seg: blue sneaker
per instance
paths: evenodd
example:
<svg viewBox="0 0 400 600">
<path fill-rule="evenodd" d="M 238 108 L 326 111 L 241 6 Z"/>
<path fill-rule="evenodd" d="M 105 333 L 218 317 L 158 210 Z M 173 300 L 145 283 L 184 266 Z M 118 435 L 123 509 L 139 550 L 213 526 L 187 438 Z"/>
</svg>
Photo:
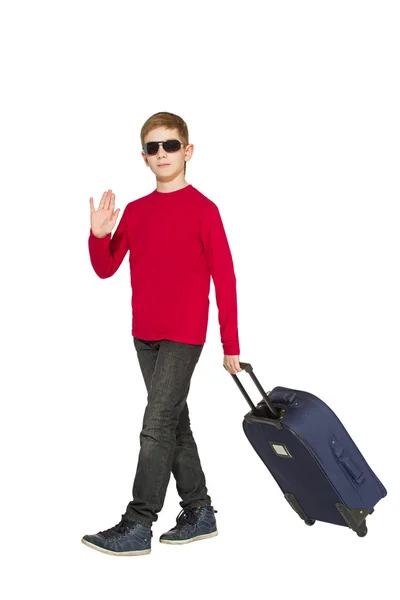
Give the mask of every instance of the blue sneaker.
<svg viewBox="0 0 400 600">
<path fill-rule="evenodd" d="M 163 543 L 172 544 L 183 544 L 212 537 L 218 535 L 215 516 L 218 511 L 214 510 L 212 506 L 206 506 L 202 507 L 195 507 L 182 510 L 179 514 L 176 520 L 176 525 L 170 530 L 160 536 L 159 541 Z"/>
<path fill-rule="evenodd" d="M 111 528 L 93 535 L 86 535 L 80 540 L 86 545 L 94 549 L 104 553 L 125 556 L 150 554 L 151 550 L 151 542 L 152 532 L 150 527 L 146 527 L 127 519 L 122 516 L 122 520 L 118 524 Z"/>
</svg>

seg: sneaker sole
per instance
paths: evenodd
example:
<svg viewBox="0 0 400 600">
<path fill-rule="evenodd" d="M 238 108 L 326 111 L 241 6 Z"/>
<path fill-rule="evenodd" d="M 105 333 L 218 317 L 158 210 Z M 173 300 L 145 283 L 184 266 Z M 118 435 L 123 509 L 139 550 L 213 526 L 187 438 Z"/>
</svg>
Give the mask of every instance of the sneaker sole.
<svg viewBox="0 0 400 600">
<path fill-rule="evenodd" d="M 206 534 L 198 536 L 185 540 L 175 540 L 159 539 L 160 543 L 170 544 L 175 545 L 179 545 L 189 543 L 196 541 L 205 539 L 217 536 L 218 535 L 218 531 L 216 529 L 216 531 L 209 534 Z"/>
<path fill-rule="evenodd" d="M 82 538 L 81 540 L 83 544 L 87 545 L 87 546 L 96 550 L 104 553 L 109 554 L 120 556 L 128 556 L 145 555 L 150 553 L 152 549 L 148 549 L 139 551 L 134 551 L 116 552 L 103 548 L 85 540 Z"/>
</svg>

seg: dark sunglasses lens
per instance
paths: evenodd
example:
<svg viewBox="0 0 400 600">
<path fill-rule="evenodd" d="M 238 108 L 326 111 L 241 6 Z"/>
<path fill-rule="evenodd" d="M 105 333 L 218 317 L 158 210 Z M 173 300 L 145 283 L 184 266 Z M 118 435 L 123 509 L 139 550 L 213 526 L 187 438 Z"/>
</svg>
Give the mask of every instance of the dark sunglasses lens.
<svg viewBox="0 0 400 600">
<path fill-rule="evenodd" d="M 149 142 L 145 144 L 145 153 L 150 154 L 148 155 L 153 155 L 157 154 L 159 145 L 155 142 Z"/>
<path fill-rule="evenodd" d="M 166 152 L 175 152 L 179 150 L 181 146 L 179 140 L 168 140 L 162 144 Z"/>
</svg>

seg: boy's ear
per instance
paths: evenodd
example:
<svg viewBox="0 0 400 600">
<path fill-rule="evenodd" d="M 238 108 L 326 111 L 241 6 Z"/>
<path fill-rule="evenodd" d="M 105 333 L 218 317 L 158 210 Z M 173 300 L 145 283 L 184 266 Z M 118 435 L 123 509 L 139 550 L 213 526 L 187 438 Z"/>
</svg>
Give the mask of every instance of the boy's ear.
<svg viewBox="0 0 400 600">
<path fill-rule="evenodd" d="M 185 155 L 189 161 L 192 155 L 194 150 L 194 146 L 193 144 L 189 144 L 185 149 Z"/>
</svg>

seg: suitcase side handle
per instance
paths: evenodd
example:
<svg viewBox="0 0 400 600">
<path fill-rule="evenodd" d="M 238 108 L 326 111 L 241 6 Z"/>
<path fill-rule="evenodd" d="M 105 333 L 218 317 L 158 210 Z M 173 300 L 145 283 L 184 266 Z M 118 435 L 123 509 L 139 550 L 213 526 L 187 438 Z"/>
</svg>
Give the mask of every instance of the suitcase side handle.
<svg viewBox="0 0 400 600">
<path fill-rule="evenodd" d="M 343 465 L 346 470 L 357 484 L 361 484 L 365 478 L 363 473 L 354 462 L 346 451 L 344 447 L 338 441 L 334 435 L 331 441 L 331 447 L 335 456 L 339 462 Z"/>
<path fill-rule="evenodd" d="M 279 414 L 278 412 L 271 403 L 268 397 L 268 395 L 262 387 L 259 381 L 255 375 L 252 367 L 250 363 L 243 362 L 239 362 L 240 367 L 248 373 L 252 379 L 258 389 L 262 395 L 262 398 L 266 404 L 268 408 L 275 418 L 279 418 Z M 231 373 L 231 375 L 250 407 L 254 410 L 256 410 L 256 407 L 240 381 L 237 375 Z M 226 370 L 227 370 L 227 366 L 223 365 Z"/>
</svg>

